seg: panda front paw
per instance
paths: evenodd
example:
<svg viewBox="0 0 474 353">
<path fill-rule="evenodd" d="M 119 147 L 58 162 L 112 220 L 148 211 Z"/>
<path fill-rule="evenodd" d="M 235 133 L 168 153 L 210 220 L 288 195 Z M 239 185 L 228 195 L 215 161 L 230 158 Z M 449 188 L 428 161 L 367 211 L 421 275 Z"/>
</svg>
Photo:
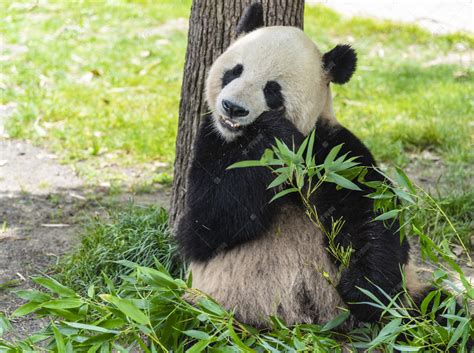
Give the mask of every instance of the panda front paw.
<svg viewBox="0 0 474 353">
<path fill-rule="evenodd" d="M 379 289 L 365 277 L 363 272 L 357 268 L 347 268 L 342 274 L 339 283 L 336 287 L 341 297 L 357 320 L 365 322 L 374 322 L 379 320 L 382 312 L 380 309 L 368 304 L 374 301 L 364 293 L 361 289 L 367 290 L 380 299 L 381 294 Z"/>
</svg>

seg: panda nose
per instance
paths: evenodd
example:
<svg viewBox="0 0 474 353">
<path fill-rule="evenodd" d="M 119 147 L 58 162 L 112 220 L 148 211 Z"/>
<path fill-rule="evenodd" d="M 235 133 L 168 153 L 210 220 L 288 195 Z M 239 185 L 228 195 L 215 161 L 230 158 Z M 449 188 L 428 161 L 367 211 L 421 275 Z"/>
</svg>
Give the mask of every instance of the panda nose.
<svg viewBox="0 0 474 353">
<path fill-rule="evenodd" d="M 248 115 L 249 111 L 242 107 L 236 104 L 235 104 L 228 100 L 222 100 L 222 106 L 227 115 L 232 118 L 235 117 L 243 117 Z"/>
</svg>

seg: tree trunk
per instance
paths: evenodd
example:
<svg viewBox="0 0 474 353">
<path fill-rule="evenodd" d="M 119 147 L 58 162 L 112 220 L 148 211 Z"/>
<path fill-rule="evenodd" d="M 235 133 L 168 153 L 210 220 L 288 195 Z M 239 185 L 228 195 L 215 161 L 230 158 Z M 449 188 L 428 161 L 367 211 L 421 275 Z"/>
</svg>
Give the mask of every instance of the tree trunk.
<svg viewBox="0 0 474 353">
<path fill-rule="evenodd" d="M 193 0 L 189 24 L 187 51 L 182 85 L 176 148 L 176 157 L 174 167 L 174 179 L 169 220 L 171 227 L 180 216 L 185 207 L 185 199 L 187 180 L 187 171 L 192 155 L 192 146 L 199 124 L 200 118 L 208 109 L 205 102 L 204 90 L 207 71 L 213 62 L 227 47 L 234 36 L 236 25 L 243 11 L 253 0 Z M 261 0 L 264 11 L 265 25 L 285 25 L 303 28 L 304 0 Z"/>
</svg>

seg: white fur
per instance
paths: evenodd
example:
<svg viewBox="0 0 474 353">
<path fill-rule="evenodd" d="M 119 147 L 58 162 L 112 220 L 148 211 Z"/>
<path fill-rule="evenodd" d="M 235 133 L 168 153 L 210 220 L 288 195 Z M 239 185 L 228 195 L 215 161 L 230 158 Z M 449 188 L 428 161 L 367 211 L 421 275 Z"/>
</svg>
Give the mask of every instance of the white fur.
<svg viewBox="0 0 474 353">
<path fill-rule="evenodd" d="M 345 305 L 334 287 L 322 274 L 327 274 L 336 285 L 339 280 L 337 268 L 326 249 L 322 232 L 312 224 L 302 208 L 294 206 L 286 206 L 267 232 L 259 239 L 245 243 L 229 251 L 222 252 L 208 262 L 191 262 L 190 267 L 193 278 L 193 286 L 208 294 L 229 310 L 235 310 L 237 319 L 256 326 L 266 326 L 269 315 L 277 315 L 289 324 L 318 322 L 323 323 L 336 316 Z"/>
<path fill-rule="evenodd" d="M 211 110 L 217 115 L 224 115 L 221 104 L 224 98 L 249 110 L 249 115 L 238 120 L 241 125 L 251 124 L 260 114 L 269 109 L 266 103 L 263 90 L 268 81 L 277 81 L 281 86 L 285 101 L 286 117 L 304 134 L 309 133 L 320 116 L 332 120 L 334 116 L 332 109 L 332 100 L 329 87 L 329 77 L 323 69 L 322 55 L 314 43 L 300 29 L 293 27 L 274 26 L 258 29 L 236 40 L 214 63 L 209 71 L 206 86 L 206 99 Z M 240 77 L 233 80 L 222 89 L 222 77 L 226 71 L 231 69 L 238 64 L 243 64 L 243 71 Z M 223 129 L 215 115 L 214 122 L 224 138 L 230 140 L 237 135 L 233 132 Z"/>
</svg>

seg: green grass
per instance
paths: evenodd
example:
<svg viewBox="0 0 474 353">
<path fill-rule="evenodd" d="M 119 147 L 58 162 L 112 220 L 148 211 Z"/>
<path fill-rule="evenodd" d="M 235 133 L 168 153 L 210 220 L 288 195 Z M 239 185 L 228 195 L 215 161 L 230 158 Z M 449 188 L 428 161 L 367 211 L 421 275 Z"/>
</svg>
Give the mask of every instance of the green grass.
<svg viewBox="0 0 474 353">
<path fill-rule="evenodd" d="M 270 318 L 271 330 L 261 330 L 242 324 L 235 319 L 233 312 L 226 311 L 210 298 L 190 287 L 190 281 L 185 282 L 180 265 L 169 261 L 174 253 L 166 223 L 166 214 L 155 208 L 130 208 L 122 212 L 113 214 L 111 220 L 93 221 L 81 249 L 71 259 L 75 264 L 66 265 L 59 276 L 60 282 L 46 277 L 33 279 L 41 290 L 19 290 L 17 295 L 28 301 L 8 317 L 0 312 L 0 353 L 18 353 L 28 351 L 69 352 L 124 352 L 133 351 L 156 352 L 338 352 L 377 349 L 381 352 L 393 352 L 394 347 L 402 351 L 443 352 L 448 345 L 458 352 L 463 353 L 468 337 L 473 338 L 473 324 L 467 302 L 474 297 L 474 289 L 466 279 L 463 286 L 451 282 L 447 275 L 448 269 L 463 275 L 462 270 L 456 267 L 452 255 L 443 251 L 424 234 L 420 234 L 422 251 L 434 256 L 434 260 L 442 256 L 449 266 L 438 263 L 434 276 L 436 286 L 447 285 L 456 290 L 464 308 L 458 311 L 455 307 L 455 296 L 451 294 L 439 301 L 439 291 L 434 291 L 419 308 L 401 304 L 396 300 L 387 305 L 381 303 L 373 296 L 374 305 L 381 305 L 386 312 L 379 323 L 361 326 L 348 333 L 342 333 L 336 329 L 348 316 L 346 311 L 329 322 L 316 325 L 301 324 L 289 327 L 276 318 Z M 9 320 L 32 313 L 50 318 L 50 325 L 40 332 L 33 333 L 27 338 L 13 342 L 2 338 L 3 333 L 14 330 Z M 103 272 L 104 281 L 98 281 L 89 275 Z M 434 318 L 443 314 L 448 324 L 440 324 Z M 188 302 L 190 296 L 199 298 L 194 306 Z M 162 264 L 154 261 L 154 251 L 162 259 Z M 137 242 L 139 233 L 145 235 L 141 242 Z M 116 247 L 121 251 L 114 254 L 109 250 Z M 169 274 L 170 268 L 175 275 Z"/>
<path fill-rule="evenodd" d="M 59 281 L 82 293 L 92 285 L 101 288 L 105 286 L 104 278 L 106 277 L 113 283 L 118 284 L 127 270 L 116 262 L 122 260 L 131 261 L 143 266 L 152 266 L 156 260 L 160 261 L 170 273 L 178 276 L 184 274 L 184 269 L 175 256 L 176 248 L 167 225 L 167 214 L 164 209 L 157 207 L 140 207 L 130 205 L 127 209 L 111 211 L 107 220 L 100 218 L 91 219 L 84 231 L 84 236 L 78 250 L 64 258 L 56 269 Z"/>
<path fill-rule="evenodd" d="M 0 2 L 0 12 L 6 15 L 6 21 L 1 21 L 0 30 L 6 43 L 25 46 L 29 49 L 21 54 L 15 54 L 6 49 L 7 55 L 12 55 L 11 59 L 1 62 L 0 70 L 5 81 L 0 103 L 16 102 L 19 110 L 8 123 L 8 132 L 14 137 L 30 139 L 60 153 L 64 160 L 75 161 L 107 152 L 117 154 L 117 160 L 127 164 L 153 159 L 169 162 L 173 159 L 174 143 L 176 133 L 177 111 L 186 41 L 186 32 L 182 25 L 167 25 L 167 21 L 188 16 L 189 1 L 162 1 L 151 4 L 120 2 L 53 2 L 27 9 L 9 9 L 9 2 Z M 39 117 L 39 127 L 46 129 L 47 136 L 41 137 L 33 126 Z"/>
<path fill-rule="evenodd" d="M 8 131 L 14 137 L 31 139 L 59 153 L 66 162 L 96 158 L 106 152 L 115 156 L 118 163 L 123 165 L 152 160 L 173 161 L 181 78 L 186 42 L 186 33 L 182 25 L 176 25 L 176 18 L 188 18 L 190 1 L 167 1 L 151 2 L 118 1 L 112 3 L 87 1 L 77 4 L 61 1 L 55 1 L 30 8 L 9 7 L 7 2 L 0 3 L 0 10 L 6 14 L 6 21 L 1 21 L 0 30 L 6 43 L 28 47 L 25 53 L 10 53 L 7 45 L 6 54 L 12 58 L 0 62 L 4 85 L 0 103 L 16 102 L 19 110 L 8 123 Z M 335 87 L 335 109 L 340 120 L 359 135 L 371 147 L 378 158 L 399 163 L 407 162 L 405 151 L 438 150 L 447 162 L 472 163 L 473 156 L 469 145 L 472 141 L 471 119 L 474 114 L 474 72 L 466 65 L 456 61 L 424 66 L 428 62 L 450 54 L 472 53 L 474 49 L 474 36 L 463 34 L 434 36 L 416 26 L 360 18 L 346 19 L 324 7 L 306 7 L 305 30 L 319 44 L 322 50 L 328 50 L 337 43 L 352 43 L 359 53 L 359 69 L 351 83 L 342 87 Z M 40 127 L 46 129 L 46 136 L 39 135 L 34 123 L 38 118 Z"/>
</svg>

